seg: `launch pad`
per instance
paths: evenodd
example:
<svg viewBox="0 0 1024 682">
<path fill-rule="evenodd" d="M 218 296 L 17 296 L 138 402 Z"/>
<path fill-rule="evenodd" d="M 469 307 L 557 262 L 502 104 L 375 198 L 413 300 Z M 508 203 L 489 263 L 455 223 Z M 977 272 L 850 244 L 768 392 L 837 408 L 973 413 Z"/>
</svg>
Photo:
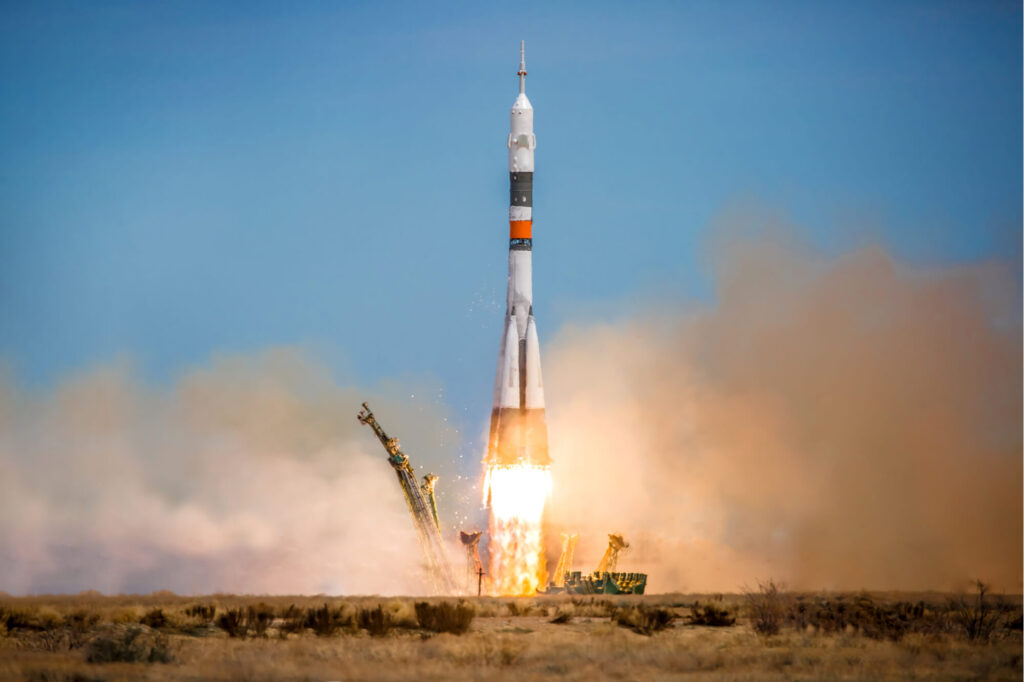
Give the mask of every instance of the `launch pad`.
<svg viewBox="0 0 1024 682">
<path fill-rule="evenodd" d="M 609 534 L 609 544 L 595 571 L 588 575 L 572 570 L 573 558 L 578 535 L 562 533 L 563 547 L 552 581 L 542 593 L 547 594 L 644 594 L 648 575 L 642 573 L 616 572 L 618 556 L 620 552 L 630 546 L 621 534 Z"/>
<path fill-rule="evenodd" d="M 398 439 L 388 436 L 365 401 L 357 417 L 361 424 L 370 426 L 388 454 L 388 462 L 395 471 L 412 516 L 426 561 L 430 582 L 436 594 L 473 593 L 468 584 L 476 581 L 478 596 L 481 592 L 484 573 L 477 546 L 483 532 L 460 532 L 460 540 L 467 553 L 467 586 L 460 590 L 445 550 L 434 490 L 437 476 L 428 473 L 418 485 L 407 455 L 401 451 Z M 621 534 L 610 534 L 608 546 L 595 571 L 588 575 L 572 570 L 574 553 L 578 535 L 563 533 L 563 548 L 554 572 L 554 579 L 543 589 L 537 590 L 537 594 L 643 594 L 646 588 L 647 574 L 616 571 L 619 553 L 630 546 Z"/>
<path fill-rule="evenodd" d="M 543 594 L 643 594 L 646 586 L 647 575 L 642 573 L 626 573 L 618 572 L 600 573 L 596 572 L 585 576 L 579 570 L 566 575 L 563 587 L 549 586 Z"/>
</svg>

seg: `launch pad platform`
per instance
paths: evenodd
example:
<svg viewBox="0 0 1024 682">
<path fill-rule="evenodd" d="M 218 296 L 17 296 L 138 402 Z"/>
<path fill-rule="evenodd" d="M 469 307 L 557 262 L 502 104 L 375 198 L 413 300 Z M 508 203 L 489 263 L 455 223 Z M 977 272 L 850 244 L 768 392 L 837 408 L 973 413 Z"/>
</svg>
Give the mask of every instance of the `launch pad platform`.
<svg viewBox="0 0 1024 682">
<path fill-rule="evenodd" d="M 643 594 L 646 586 L 647 575 L 642 573 L 611 572 L 595 572 L 585 576 L 579 570 L 565 574 L 564 584 L 560 586 L 550 585 L 544 594 Z"/>
</svg>

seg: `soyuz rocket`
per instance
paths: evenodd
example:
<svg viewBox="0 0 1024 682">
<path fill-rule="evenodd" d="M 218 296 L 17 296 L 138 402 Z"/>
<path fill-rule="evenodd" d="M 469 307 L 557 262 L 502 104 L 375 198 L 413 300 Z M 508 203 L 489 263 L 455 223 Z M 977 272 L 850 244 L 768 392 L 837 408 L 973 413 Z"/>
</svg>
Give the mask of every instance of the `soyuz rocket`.
<svg viewBox="0 0 1024 682">
<path fill-rule="evenodd" d="M 533 129 L 533 108 L 525 92 L 525 51 L 522 43 L 519 71 L 519 93 L 512 106 L 510 132 L 507 139 L 510 189 L 509 208 L 509 246 L 506 314 L 499 350 L 487 453 L 484 463 L 489 467 L 521 466 L 545 467 L 550 465 L 538 336 L 532 305 L 532 249 L 534 154 L 536 139 Z"/>
</svg>

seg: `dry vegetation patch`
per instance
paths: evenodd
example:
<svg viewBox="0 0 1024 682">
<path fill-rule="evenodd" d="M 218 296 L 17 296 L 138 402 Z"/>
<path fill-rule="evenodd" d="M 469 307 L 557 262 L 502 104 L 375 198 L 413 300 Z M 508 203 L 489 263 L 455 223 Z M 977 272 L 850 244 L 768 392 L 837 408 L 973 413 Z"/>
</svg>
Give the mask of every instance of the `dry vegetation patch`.
<svg viewBox="0 0 1024 682">
<path fill-rule="evenodd" d="M 454 599 L 413 599 L 212 596 L 201 599 L 172 597 L 64 597 L 0 598 L 0 679 L 63 680 L 309 680 L 508 679 L 670 679 L 696 674 L 705 679 L 1021 679 L 1020 598 L 995 598 L 976 589 L 971 595 L 797 594 L 771 587 L 752 595 L 673 595 Z M 763 634 L 757 623 L 765 612 L 779 625 L 775 634 Z M 227 616 L 245 630 L 244 637 L 217 625 Z M 754 608 L 764 596 L 772 609 Z M 144 619 L 161 626 L 141 625 Z"/>
<path fill-rule="evenodd" d="M 427 602 L 416 602 L 415 607 L 416 619 L 421 628 L 435 632 L 442 633 L 463 634 L 469 630 L 475 614 L 472 606 L 464 602 L 454 603 L 445 601 L 435 604 Z"/>
<path fill-rule="evenodd" d="M 725 627 L 734 625 L 736 621 L 736 616 L 728 609 L 713 602 L 702 604 L 698 600 L 691 608 L 691 613 L 687 618 L 687 622 L 692 625 L 708 626 L 715 627 Z"/>
<path fill-rule="evenodd" d="M 173 660 L 170 650 L 168 636 L 153 632 L 151 628 L 142 625 L 132 626 L 113 625 L 105 629 L 90 640 L 85 650 L 85 662 L 92 663 L 169 663 Z"/>
<path fill-rule="evenodd" d="M 637 606 L 618 609 L 613 616 L 613 620 L 620 626 L 628 628 L 639 634 L 649 636 L 656 632 L 663 630 L 671 626 L 676 617 L 673 611 L 669 609 L 656 607 L 649 607 L 642 604 Z"/>
<path fill-rule="evenodd" d="M 337 634 L 343 627 L 355 628 L 355 618 L 342 606 L 332 607 L 325 602 L 322 607 L 311 608 L 307 610 L 305 625 L 313 630 L 318 637 L 327 637 Z"/>
</svg>

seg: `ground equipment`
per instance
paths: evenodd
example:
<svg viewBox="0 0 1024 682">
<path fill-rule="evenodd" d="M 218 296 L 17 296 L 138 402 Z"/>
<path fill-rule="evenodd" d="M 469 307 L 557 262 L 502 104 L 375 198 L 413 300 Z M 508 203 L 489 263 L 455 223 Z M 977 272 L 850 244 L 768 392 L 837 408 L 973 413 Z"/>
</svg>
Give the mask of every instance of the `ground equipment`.
<svg viewBox="0 0 1024 682">
<path fill-rule="evenodd" d="M 554 578 L 544 593 L 551 594 L 563 593 L 576 594 L 643 594 L 646 586 L 647 575 L 642 573 L 616 572 L 618 553 L 630 546 L 621 534 L 610 534 L 608 546 L 595 572 L 585 577 L 580 571 L 572 571 L 572 557 L 576 536 L 563 533 L 563 550 Z"/>
</svg>

